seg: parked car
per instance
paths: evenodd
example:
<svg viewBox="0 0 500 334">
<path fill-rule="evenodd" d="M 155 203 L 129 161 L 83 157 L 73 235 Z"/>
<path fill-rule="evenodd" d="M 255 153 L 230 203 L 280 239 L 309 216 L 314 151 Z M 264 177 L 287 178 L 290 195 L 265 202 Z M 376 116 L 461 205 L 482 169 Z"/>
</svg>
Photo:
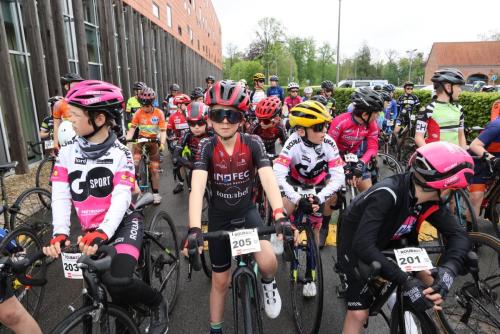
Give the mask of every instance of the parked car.
<svg viewBox="0 0 500 334">
<path fill-rule="evenodd" d="M 351 88 L 368 87 L 372 88 L 378 85 L 381 86 L 388 84 L 388 80 L 378 79 L 374 80 L 368 79 L 364 80 L 343 80 L 339 82 L 338 87 L 341 88 Z"/>
</svg>

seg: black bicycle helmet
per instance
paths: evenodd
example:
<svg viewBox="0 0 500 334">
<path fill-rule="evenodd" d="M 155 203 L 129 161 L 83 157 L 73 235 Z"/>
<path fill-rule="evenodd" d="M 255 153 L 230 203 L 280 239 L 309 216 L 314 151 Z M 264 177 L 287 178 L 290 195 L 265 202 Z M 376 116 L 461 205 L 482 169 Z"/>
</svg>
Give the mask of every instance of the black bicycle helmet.
<svg viewBox="0 0 500 334">
<path fill-rule="evenodd" d="M 374 90 L 378 92 L 382 91 L 382 86 L 380 85 L 376 85 L 373 87 L 373 91 Z"/>
<path fill-rule="evenodd" d="M 382 89 L 383 90 L 390 93 L 395 91 L 395 86 L 392 84 L 387 84 L 383 86 Z"/>
<path fill-rule="evenodd" d="M 375 112 L 382 111 L 384 106 L 384 101 L 382 96 L 378 92 L 366 87 L 362 87 L 364 88 L 360 88 L 351 95 L 351 99 L 354 104 L 354 110 L 356 116 L 358 116 L 364 112 Z"/>
<path fill-rule="evenodd" d="M 134 89 L 132 90 L 142 90 L 148 86 L 143 82 L 142 82 L 139 81 L 134 83 L 132 88 Z"/>
<path fill-rule="evenodd" d="M 446 68 L 435 71 L 434 74 L 431 79 L 432 82 L 441 84 L 446 83 L 456 84 L 461 85 L 465 84 L 465 81 L 464 76 L 461 71 L 455 68 Z"/>
<path fill-rule="evenodd" d="M 175 84 L 171 84 L 169 88 L 170 88 L 170 91 L 178 91 L 180 90 L 180 86 L 178 84 L 174 83 Z"/>
<path fill-rule="evenodd" d="M 75 73 L 67 73 L 63 75 L 62 75 L 60 79 L 61 84 L 63 85 L 68 84 L 74 82 L 80 82 L 85 80 L 79 74 Z"/>
<path fill-rule="evenodd" d="M 209 81 L 212 81 L 213 84 L 215 81 L 215 77 L 211 75 L 210 75 L 208 76 L 207 76 L 205 81 L 207 82 L 205 83 L 209 83 Z"/>
<path fill-rule="evenodd" d="M 334 86 L 333 82 L 329 80 L 326 80 L 321 83 L 321 88 L 328 91 L 333 91 Z"/>
<path fill-rule="evenodd" d="M 311 100 L 319 102 L 325 106 L 326 106 L 328 102 L 325 96 L 321 95 L 315 95 L 310 98 Z"/>
<path fill-rule="evenodd" d="M 382 97 L 384 101 L 390 102 L 392 99 L 389 93 L 383 90 L 379 91 L 378 94 Z"/>
<path fill-rule="evenodd" d="M 410 81 L 406 81 L 403 86 L 403 88 L 406 88 L 408 86 L 414 87 L 414 83 Z"/>
<path fill-rule="evenodd" d="M 278 76 L 277 75 L 273 75 L 270 77 L 270 81 L 274 81 L 278 82 L 279 80 L 278 81 Z"/>
<path fill-rule="evenodd" d="M 195 87 L 191 93 L 190 97 L 191 97 L 192 101 L 193 100 L 200 97 L 204 97 L 204 91 L 202 87 Z"/>
<path fill-rule="evenodd" d="M 48 99 L 48 105 L 51 111 L 52 111 L 53 108 L 55 104 L 59 101 L 63 99 L 63 97 L 61 96 L 53 96 Z"/>
</svg>

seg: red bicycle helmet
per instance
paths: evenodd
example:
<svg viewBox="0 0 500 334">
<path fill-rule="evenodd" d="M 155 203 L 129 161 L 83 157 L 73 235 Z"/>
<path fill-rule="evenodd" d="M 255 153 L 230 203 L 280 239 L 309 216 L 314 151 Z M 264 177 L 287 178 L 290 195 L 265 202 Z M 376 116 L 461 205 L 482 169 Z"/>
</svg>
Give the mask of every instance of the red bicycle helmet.
<svg viewBox="0 0 500 334">
<path fill-rule="evenodd" d="M 177 106 L 181 104 L 186 104 L 186 105 L 190 103 L 191 102 L 191 98 L 188 95 L 184 94 L 180 94 L 176 96 L 175 97 L 173 103 Z"/>
<path fill-rule="evenodd" d="M 258 102 L 255 112 L 256 117 L 260 119 L 269 119 L 275 117 L 281 110 L 281 100 L 276 96 L 271 96 L 263 99 Z"/>
<path fill-rule="evenodd" d="M 188 106 L 187 119 L 189 121 L 191 121 L 206 120 L 207 116 L 206 113 L 207 107 L 204 103 L 200 102 L 193 102 Z"/>
<path fill-rule="evenodd" d="M 424 178 L 424 182 L 415 177 L 416 182 L 421 184 L 422 186 L 439 190 L 450 189 L 457 189 L 466 187 L 474 174 L 474 163 L 472 157 L 463 149 L 455 144 L 444 142 L 432 142 L 417 149 L 417 150 L 410 159 L 409 163 L 412 169 Z"/>
<path fill-rule="evenodd" d="M 245 112 L 248 108 L 249 104 L 249 97 L 247 93 L 245 88 L 241 84 L 231 80 L 221 80 L 223 81 L 218 81 L 206 92 L 205 99 L 205 103 L 210 106 L 216 105 L 231 106 L 236 108 L 241 111 Z"/>
</svg>

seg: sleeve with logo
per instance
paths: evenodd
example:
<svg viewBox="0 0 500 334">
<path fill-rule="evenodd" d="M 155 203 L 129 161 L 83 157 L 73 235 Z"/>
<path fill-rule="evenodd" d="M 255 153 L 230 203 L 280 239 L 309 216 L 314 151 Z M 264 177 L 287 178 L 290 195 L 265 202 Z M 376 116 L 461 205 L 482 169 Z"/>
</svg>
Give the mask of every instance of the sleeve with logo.
<svg viewBox="0 0 500 334">
<path fill-rule="evenodd" d="M 271 164 L 267 155 L 264 145 L 262 141 L 258 136 L 254 135 L 250 135 L 250 146 L 252 154 L 252 158 L 254 162 L 255 167 L 258 169 L 265 167 L 271 166 Z"/>
<path fill-rule="evenodd" d="M 343 166 L 343 162 L 340 157 L 338 149 L 334 141 L 330 137 L 326 137 L 324 141 L 324 146 L 325 152 L 328 162 L 328 171 L 329 179 L 325 187 L 319 192 L 318 197 L 321 203 L 323 203 L 338 190 L 341 186 L 345 184 L 345 176 Z"/>
<path fill-rule="evenodd" d="M 131 202 L 131 197 L 135 184 L 135 173 L 133 161 L 130 151 L 124 150 L 125 153 L 122 155 L 113 178 L 113 190 L 111 194 L 111 204 L 107 212 L 103 221 L 99 227 L 109 238 L 112 238 L 116 230 L 122 221 Z"/>
<path fill-rule="evenodd" d="M 52 200 L 51 204 L 52 208 L 53 228 L 53 234 L 61 234 L 70 235 L 70 229 L 71 205 L 72 207 L 70 186 L 68 176 L 68 162 L 71 157 L 71 152 L 73 145 L 68 145 L 61 148 L 56 161 L 51 178 L 52 184 Z"/>
<path fill-rule="evenodd" d="M 292 156 L 294 152 L 298 152 L 295 154 L 300 154 L 299 150 L 294 150 L 294 148 L 298 148 L 298 142 L 300 142 L 300 138 L 296 138 L 299 136 L 295 134 L 288 138 L 288 140 L 284 143 L 283 148 L 278 157 L 274 162 L 273 169 L 279 185 L 283 190 L 286 197 L 292 202 L 296 204 L 300 199 L 301 197 L 287 181 L 287 177 L 290 172 L 290 167 L 292 160 Z"/>
<path fill-rule="evenodd" d="M 427 105 L 425 109 L 423 111 L 419 111 L 417 115 L 416 129 L 414 130 L 418 133 L 420 133 L 425 134 L 427 130 L 427 124 L 429 119 L 432 118 L 433 111 L 435 106 L 435 102 L 431 102 L 431 103 Z"/>
<path fill-rule="evenodd" d="M 369 124 L 367 138 L 366 136 L 367 142 L 367 148 L 365 152 L 361 158 L 360 158 L 366 165 L 370 160 L 371 158 L 377 154 L 378 150 L 378 134 L 379 130 L 376 121 L 374 121 Z"/>
<path fill-rule="evenodd" d="M 201 170 L 208 171 L 210 164 L 211 156 L 214 150 L 214 146 L 213 142 L 217 139 L 214 137 L 206 138 L 200 141 L 199 147 L 194 165 L 194 170 Z"/>
</svg>

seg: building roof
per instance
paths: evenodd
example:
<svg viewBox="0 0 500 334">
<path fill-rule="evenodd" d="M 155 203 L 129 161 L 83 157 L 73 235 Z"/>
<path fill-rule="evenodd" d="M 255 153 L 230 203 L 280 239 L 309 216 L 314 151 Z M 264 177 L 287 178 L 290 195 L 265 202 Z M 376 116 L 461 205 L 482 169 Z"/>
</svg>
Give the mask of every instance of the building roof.
<svg viewBox="0 0 500 334">
<path fill-rule="evenodd" d="M 437 42 L 433 44 L 429 57 L 435 58 L 438 64 L 455 65 L 500 65 L 500 41 L 479 41 L 477 42 Z"/>
</svg>

